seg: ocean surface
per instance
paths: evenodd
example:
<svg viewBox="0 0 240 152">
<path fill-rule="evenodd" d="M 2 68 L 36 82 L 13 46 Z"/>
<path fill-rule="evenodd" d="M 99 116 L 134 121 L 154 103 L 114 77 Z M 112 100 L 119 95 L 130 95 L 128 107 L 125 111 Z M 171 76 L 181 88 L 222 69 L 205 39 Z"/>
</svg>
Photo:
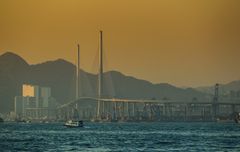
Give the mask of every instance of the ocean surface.
<svg viewBox="0 0 240 152">
<path fill-rule="evenodd" d="M 0 151 L 78 151 L 94 151 L 98 152 L 117 151 L 122 151 L 126 152 L 131 151 L 147 151 L 151 152 L 158 151 L 211 151 L 240 151 L 240 124 L 228 123 L 200 123 L 159 122 L 154 123 L 86 123 L 84 128 L 66 128 L 60 123 L 49 124 L 33 123 L 28 124 L 14 123 L 0 123 Z"/>
</svg>

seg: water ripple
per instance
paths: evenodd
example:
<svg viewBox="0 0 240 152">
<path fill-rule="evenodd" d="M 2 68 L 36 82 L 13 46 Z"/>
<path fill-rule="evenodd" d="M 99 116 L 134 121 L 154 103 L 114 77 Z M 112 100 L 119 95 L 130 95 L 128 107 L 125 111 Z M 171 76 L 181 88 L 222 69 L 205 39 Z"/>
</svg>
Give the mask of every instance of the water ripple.
<svg viewBox="0 0 240 152">
<path fill-rule="evenodd" d="M 100 124 L 94 123 L 87 123 L 84 128 L 66 128 L 61 124 L 58 123 L 54 124 L 27 124 L 5 123 L 0 126 L 0 144 L 1 150 L 12 151 L 94 151 L 98 152 L 101 151 L 105 152 L 112 151 L 148 151 L 152 152 L 157 151 L 240 151 L 240 125 L 235 124 L 201 123 L 104 123 Z"/>
</svg>

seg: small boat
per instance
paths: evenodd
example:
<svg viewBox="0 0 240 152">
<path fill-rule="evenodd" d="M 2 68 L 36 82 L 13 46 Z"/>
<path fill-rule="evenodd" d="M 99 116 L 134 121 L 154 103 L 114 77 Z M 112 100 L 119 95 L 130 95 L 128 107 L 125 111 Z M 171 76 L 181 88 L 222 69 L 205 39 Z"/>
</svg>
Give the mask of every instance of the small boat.
<svg viewBox="0 0 240 152">
<path fill-rule="evenodd" d="M 82 120 L 78 121 L 72 120 L 68 120 L 65 124 L 66 127 L 83 127 L 83 121 Z"/>
<path fill-rule="evenodd" d="M 240 123 L 240 113 L 238 113 L 236 114 L 234 119 L 235 123 Z"/>
<path fill-rule="evenodd" d="M 67 121 L 64 125 L 67 127 L 83 127 L 83 120 L 79 119 L 78 111 L 77 108 L 74 108 L 73 111 L 73 117 L 68 120 Z"/>
</svg>

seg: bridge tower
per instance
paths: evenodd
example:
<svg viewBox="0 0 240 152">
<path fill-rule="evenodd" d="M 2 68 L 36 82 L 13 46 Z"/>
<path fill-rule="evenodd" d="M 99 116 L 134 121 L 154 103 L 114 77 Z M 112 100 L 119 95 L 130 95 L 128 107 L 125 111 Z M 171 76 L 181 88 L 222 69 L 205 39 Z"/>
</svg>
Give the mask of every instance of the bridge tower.
<svg viewBox="0 0 240 152">
<path fill-rule="evenodd" d="M 100 100 L 102 97 L 102 90 L 103 74 L 103 33 L 100 29 L 99 36 L 99 68 L 98 83 L 98 97 L 99 101 L 98 99 L 97 110 L 97 118 L 100 118 L 100 114 L 101 110 L 100 112 L 101 107 L 104 108 L 104 105 L 102 105 Z"/>
<path fill-rule="evenodd" d="M 79 98 L 80 83 L 80 46 L 78 43 L 77 48 L 77 61 L 76 65 L 77 63 L 76 68 L 76 95 L 75 99 L 78 100 Z"/>
<path fill-rule="evenodd" d="M 215 85 L 214 92 L 213 102 L 212 106 L 213 118 L 216 119 L 218 115 L 219 111 L 219 103 L 218 105 L 219 97 L 219 85 L 218 83 Z"/>
<path fill-rule="evenodd" d="M 76 102 L 75 107 L 73 105 L 72 111 L 72 115 L 73 119 L 79 119 L 79 106 L 77 100 L 79 100 L 80 94 L 80 46 L 78 43 L 77 48 L 77 55 L 76 70 L 76 96 L 75 98 Z"/>
</svg>

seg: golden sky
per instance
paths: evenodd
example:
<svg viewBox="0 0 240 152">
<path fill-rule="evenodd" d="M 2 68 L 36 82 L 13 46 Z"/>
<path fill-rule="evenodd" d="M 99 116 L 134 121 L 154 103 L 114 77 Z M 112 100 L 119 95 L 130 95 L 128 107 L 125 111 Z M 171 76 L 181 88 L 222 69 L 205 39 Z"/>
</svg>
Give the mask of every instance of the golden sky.
<svg viewBox="0 0 240 152">
<path fill-rule="evenodd" d="M 91 72 L 98 47 L 98 29 L 103 30 L 104 38 L 104 49 L 107 61 L 107 70 L 116 70 L 128 75 L 134 76 L 141 79 L 145 79 L 155 83 L 167 82 L 179 86 L 201 86 L 213 84 L 217 82 L 224 83 L 234 80 L 240 79 L 240 0 L 0 0 L 0 54 L 9 51 L 15 52 L 25 58 L 29 63 L 34 64 L 49 60 L 53 60 L 62 58 L 75 63 L 76 45 L 79 42 L 81 46 L 81 63 L 84 70 Z"/>
</svg>

